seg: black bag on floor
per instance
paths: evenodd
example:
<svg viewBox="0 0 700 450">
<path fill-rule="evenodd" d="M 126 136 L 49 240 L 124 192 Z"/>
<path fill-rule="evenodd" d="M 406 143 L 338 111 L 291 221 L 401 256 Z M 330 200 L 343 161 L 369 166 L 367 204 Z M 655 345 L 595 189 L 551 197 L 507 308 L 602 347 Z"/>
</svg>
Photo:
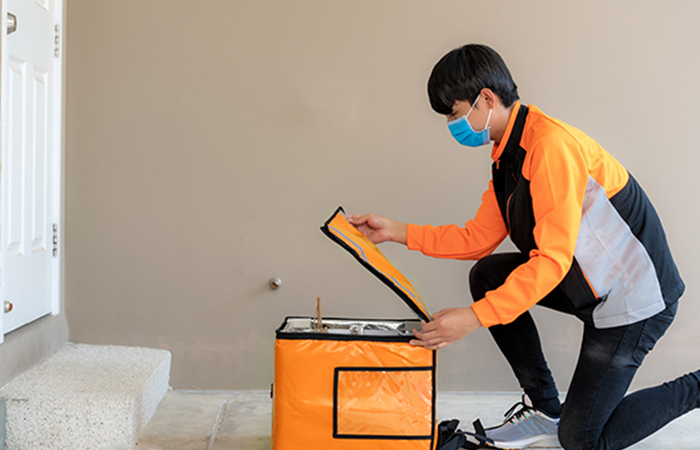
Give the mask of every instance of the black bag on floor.
<svg viewBox="0 0 700 450">
<path fill-rule="evenodd" d="M 486 448 L 487 443 L 493 443 L 493 441 L 487 437 L 479 418 L 473 424 L 476 433 L 466 432 L 458 429 L 459 419 L 453 419 L 441 422 L 438 426 L 438 433 L 437 450 L 454 450 L 465 449 L 472 450 Z"/>
</svg>

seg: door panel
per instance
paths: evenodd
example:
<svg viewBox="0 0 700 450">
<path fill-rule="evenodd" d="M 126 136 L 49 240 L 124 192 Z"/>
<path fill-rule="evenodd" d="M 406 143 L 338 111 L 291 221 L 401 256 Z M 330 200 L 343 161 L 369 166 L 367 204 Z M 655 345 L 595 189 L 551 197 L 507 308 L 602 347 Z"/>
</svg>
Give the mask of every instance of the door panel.
<svg viewBox="0 0 700 450">
<path fill-rule="evenodd" d="M 20 257 L 23 252 L 22 241 L 24 212 L 23 208 L 25 204 L 23 197 L 24 178 L 25 136 L 24 131 L 25 127 L 25 84 L 26 62 L 10 56 L 9 60 L 8 113 L 6 117 L 7 125 L 7 133 L 9 145 L 2 152 L 8 156 L 4 164 L 7 168 L 3 175 L 8 179 L 6 200 L 8 216 L 2 215 L 7 237 L 6 258 Z"/>
<path fill-rule="evenodd" d="M 30 184 L 33 196 L 30 206 L 31 210 L 31 226 L 32 230 L 30 246 L 31 253 L 48 250 L 46 243 L 47 232 L 50 228 L 47 215 L 47 203 L 48 189 L 50 181 L 47 169 L 49 161 L 48 144 L 49 131 L 47 127 L 48 119 L 48 90 L 47 86 L 48 78 L 48 71 L 35 68 L 32 80 L 33 84 L 33 96 L 34 100 L 33 115 L 32 151 L 31 176 Z"/>
</svg>

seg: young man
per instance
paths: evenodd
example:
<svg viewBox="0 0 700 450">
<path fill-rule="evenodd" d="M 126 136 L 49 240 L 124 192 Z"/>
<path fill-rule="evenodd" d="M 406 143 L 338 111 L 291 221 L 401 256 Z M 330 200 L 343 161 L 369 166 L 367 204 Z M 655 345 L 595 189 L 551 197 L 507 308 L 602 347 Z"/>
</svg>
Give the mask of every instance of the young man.
<svg viewBox="0 0 700 450">
<path fill-rule="evenodd" d="M 644 438 L 677 417 L 700 406 L 700 370 L 662 385 L 625 395 L 642 360 L 673 321 L 684 286 L 671 255 L 660 220 L 641 187 L 623 166 L 586 134 L 543 113 L 538 107 L 522 105 L 508 69 L 498 53 L 483 45 L 467 45 L 449 52 L 435 65 L 427 88 L 433 110 L 447 117 L 449 132 L 463 145 L 475 147 L 494 141 L 492 179 L 474 219 L 462 226 L 450 225 L 441 227 L 409 225 L 371 214 L 349 216 L 350 221 L 374 242 L 395 241 L 433 257 L 478 260 L 470 273 L 471 307 L 449 308 L 436 313 L 432 322 L 425 324 L 412 343 L 438 350 L 486 326 L 512 368 L 525 394 L 502 425 L 485 430 L 498 447 L 513 448 L 556 445 L 558 440 L 565 449 L 623 449 Z M 585 323 L 580 355 L 564 405 L 560 404 L 556 385 L 544 359 L 536 327 L 528 310 L 536 304 L 574 315 Z M 491 254 L 508 235 L 520 252 Z"/>
</svg>

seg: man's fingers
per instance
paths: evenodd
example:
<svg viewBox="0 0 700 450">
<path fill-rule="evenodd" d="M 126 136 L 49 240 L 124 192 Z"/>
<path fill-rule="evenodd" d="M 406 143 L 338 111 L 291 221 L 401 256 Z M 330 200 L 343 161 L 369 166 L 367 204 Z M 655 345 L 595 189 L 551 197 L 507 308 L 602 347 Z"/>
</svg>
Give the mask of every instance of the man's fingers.
<svg viewBox="0 0 700 450">
<path fill-rule="evenodd" d="M 366 223 L 369 219 L 369 214 L 364 214 L 362 215 L 348 215 L 346 216 L 349 222 L 354 225 L 361 225 Z"/>
<path fill-rule="evenodd" d="M 421 321 L 422 330 L 414 329 L 413 333 L 417 340 L 419 340 L 421 346 L 435 350 L 443 348 L 463 338 L 475 330 L 480 326 L 471 308 L 448 308 L 435 314 L 434 320 L 428 323 Z"/>
<path fill-rule="evenodd" d="M 413 332 L 414 336 L 422 340 L 424 340 L 429 339 L 435 335 L 436 331 L 435 330 L 431 330 L 425 331 L 427 330 L 420 331 L 417 329 L 413 329 Z"/>
<path fill-rule="evenodd" d="M 409 341 L 409 343 L 414 346 L 418 346 L 425 347 L 425 343 L 423 341 L 415 339 Z"/>
<path fill-rule="evenodd" d="M 422 321 L 422 329 L 423 333 L 437 330 L 438 326 L 434 321 L 428 322 Z"/>
<path fill-rule="evenodd" d="M 417 340 L 412 340 L 409 342 L 413 345 L 419 345 L 428 348 L 432 349 L 443 348 L 446 344 L 442 336 L 436 335 L 435 331 L 424 333 L 426 332 L 421 332 L 414 328 L 413 332 Z"/>
<path fill-rule="evenodd" d="M 419 340 L 412 340 L 408 343 L 415 346 L 419 346 L 432 350 L 439 350 L 447 346 L 448 344 L 447 342 L 441 341 L 443 342 L 430 343 Z"/>
<path fill-rule="evenodd" d="M 443 309 L 433 314 L 433 319 L 436 319 L 448 313 L 449 311 L 449 309 Z"/>
</svg>

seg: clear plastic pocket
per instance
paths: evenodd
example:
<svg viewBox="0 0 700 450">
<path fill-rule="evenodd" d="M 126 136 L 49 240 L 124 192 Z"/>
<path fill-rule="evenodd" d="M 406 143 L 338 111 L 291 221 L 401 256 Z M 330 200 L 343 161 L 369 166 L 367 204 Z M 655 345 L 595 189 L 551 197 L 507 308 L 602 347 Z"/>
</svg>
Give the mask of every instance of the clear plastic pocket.
<svg viewBox="0 0 700 450">
<path fill-rule="evenodd" d="M 404 438 L 421 439 L 429 439 L 432 431 L 433 401 L 433 376 L 432 367 L 424 368 L 337 368 L 335 372 L 334 395 L 334 438 L 400 439 Z"/>
</svg>

